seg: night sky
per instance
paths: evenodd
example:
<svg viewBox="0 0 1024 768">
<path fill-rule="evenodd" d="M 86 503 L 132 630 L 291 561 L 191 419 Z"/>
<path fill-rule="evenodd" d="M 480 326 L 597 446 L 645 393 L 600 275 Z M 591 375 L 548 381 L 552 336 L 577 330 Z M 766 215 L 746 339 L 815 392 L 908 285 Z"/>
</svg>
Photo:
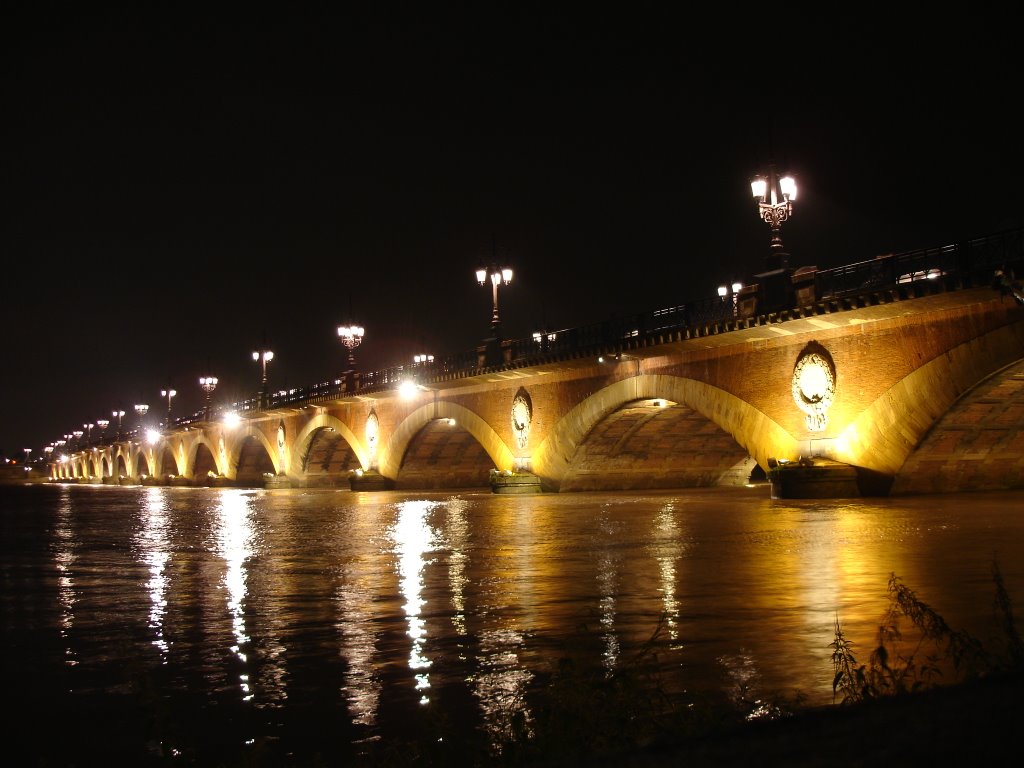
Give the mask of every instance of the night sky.
<svg viewBox="0 0 1024 768">
<path fill-rule="evenodd" d="M 254 395 L 260 373 L 250 354 L 265 342 L 276 354 L 269 368 L 271 390 L 329 381 L 347 366 L 335 326 L 352 320 L 367 329 L 355 361 L 364 371 L 410 363 L 414 354 L 470 351 L 488 334 L 492 293 L 475 282 L 474 269 L 497 260 L 514 268 L 514 280 L 498 294 L 504 337 L 514 338 L 714 296 L 716 286 L 760 272 L 770 237 L 750 196 L 749 180 L 771 162 L 796 176 L 800 197 L 782 235 L 793 266 L 835 267 L 888 253 L 943 245 L 1024 225 L 1024 131 L 1019 120 L 1021 67 L 1011 23 L 957 18 L 955 28 L 898 28 L 877 22 L 793 20 L 794 30 L 762 28 L 763 12 L 742 28 L 635 4 L 627 16 L 575 17 L 515 5 L 498 14 L 369 15 L 218 16 L 206 10 L 194 19 L 104 13 L 7 18 L 4 28 L 2 180 L 4 185 L 0 449 L 19 459 L 87 423 L 144 401 L 162 415 L 161 388 L 175 387 L 174 415 L 192 413 L 203 405 L 198 376 L 218 376 L 217 403 Z"/>
</svg>

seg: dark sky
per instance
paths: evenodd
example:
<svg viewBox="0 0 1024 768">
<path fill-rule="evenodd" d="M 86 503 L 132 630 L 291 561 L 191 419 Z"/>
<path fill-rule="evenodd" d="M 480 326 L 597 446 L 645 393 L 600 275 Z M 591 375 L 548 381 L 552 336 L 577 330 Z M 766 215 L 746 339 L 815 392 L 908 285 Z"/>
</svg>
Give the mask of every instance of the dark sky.
<svg viewBox="0 0 1024 768">
<path fill-rule="evenodd" d="M 471 349 L 488 333 L 491 291 L 476 284 L 473 270 L 496 257 L 516 269 L 513 282 L 498 294 L 505 337 L 524 337 L 545 325 L 557 329 L 713 296 L 717 285 L 759 272 L 770 236 L 750 197 L 749 180 L 773 159 L 801 186 L 793 218 L 782 231 L 792 264 L 830 267 L 1020 227 L 1024 221 L 1020 64 L 1011 24 L 958 19 L 947 29 L 895 28 L 891 23 L 778 19 L 766 30 L 761 12 L 748 21 L 700 19 L 637 4 L 628 15 L 584 18 L 517 6 L 491 15 L 337 15 L 157 17 L 104 13 L 7 18 L 3 28 L 2 247 L 3 375 L 0 379 L 0 448 L 17 458 L 111 412 L 143 401 L 161 413 L 160 388 L 175 387 L 177 415 L 201 408 L 200 374 L 220 377 L 216 400 L 245 398 L 258 388 L 259 371 L 250 354 L 266 339 L 276 356 L 269 369 L 272 389 L 328 381 L 346 366 L 335 326 L 353 319 L 367 329 L 356 363 L 365 370 L 407 363 L 418 351 L 439 355 Z"/>
</svg>

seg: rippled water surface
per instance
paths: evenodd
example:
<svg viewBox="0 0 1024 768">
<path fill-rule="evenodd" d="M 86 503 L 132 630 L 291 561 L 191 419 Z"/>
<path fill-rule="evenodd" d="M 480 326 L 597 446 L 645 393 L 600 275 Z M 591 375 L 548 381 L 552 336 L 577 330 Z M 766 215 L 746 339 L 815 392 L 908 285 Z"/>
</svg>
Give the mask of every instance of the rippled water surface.
<svg viewBox="0 0 1024 768">
<path fill-rule="evenodd" d="M 886 586 L 893 573 L 953 625 L 986 640 L 992 633 L 993 563 L 997 562 L 1011 597 L 1024 600 L 1024 495 L 1009 493 L 844 501 L 777 501 L 764 488 L 691 490 L 683 492 L 498 496 L 487 493 L 352 493 L 348 491 L 28 486 L 0 488 L 3 668 L 11 738 L 17 746 L 44 758 L 118 751 L 125 757 L 212 760 L 271 743 L 288 754 L 334 754 L 335 764 L 364 759 L 394 744 L 456 741 L 470 732 L 499 740 L 515 719 L 529 723 L 537 698 L 563 660 L 609 674 L 628 666 L 644 648 L 656 652 L 664 689 L 756 698 L 801 692 L 811 704 L 832 702 L 830 648 L 837 618 L 866 658 L 887 603 Z"/>
</svg>

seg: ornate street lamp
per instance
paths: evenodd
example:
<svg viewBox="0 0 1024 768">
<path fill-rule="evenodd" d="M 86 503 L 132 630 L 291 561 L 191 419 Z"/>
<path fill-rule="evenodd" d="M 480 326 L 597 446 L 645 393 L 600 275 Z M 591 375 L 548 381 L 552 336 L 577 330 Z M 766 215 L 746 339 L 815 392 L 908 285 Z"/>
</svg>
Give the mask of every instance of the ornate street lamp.
<svg viewBox="0 0 1024 768">
<path fill-rule="evenodd" d="M 177 394 L 175 389 L 167 389 L 165 390 L 161 390 L 161 396 L 167 398 L 167 412 L 165 428 L 169 430 L 171 426 L 172 398 Z"/>
<path fill-rule="evenodd" d="M 434 362 L 434 356 L 429 354 L 415 354 L 414 357 L 414 365 L 423 365 Z"/>
<path fill-rule="evenodd" d="M 199 378 L 199 383 L 205 394 L 205 414 L 204 418 L 207 423 L 210 419 L 211 409 L 211 397 L 218 383 L 218 378 L 208 376 Z"/>
<path fill-rule="evenodd" d="M 109 420 L 103 419 L 98 419 L 96 424 L 103 432 L 100 437 L 101 443 L 106 434 L 106 429 L 109 425 Z"/>
<path fill-rule="evenodd" d="M 76 448 L 80 450 L 82 446 L 81 445 L 81 438 L 84 433 L 82 430 L 74 430 L 72 433 L 76 441 Z"/>
<path fill-rule="evenodd" d="M 117 440 L 120 440 L 121 436 L 121 428 L 122 418 L 126 413 L 122 410 L 112 410 L 112 416 L 117 419 Z"/>
<path fill-rule="evenodd" d="M 91 444 L 91 430 L 95 424 L 91 423 L 86 423 L 82 425 L 86 432 L 86 445 Z"/>
<path fill-rule="evenodd" d="M 508 285 L 512 279 L 512 268 L 492 265 L 488 267 L 483 267 L 476 270 L 476 277 L 478 282 L 482 287 L 489 280 L 492 286 L 492 312 L 491 323 L 492 339 L 500 340 L 500 321 L 498 303 L 498 288 L 500 284 Z"/>
<path fill-rule="evenodd" d="M 337 327 L 337 333 L 342 343 L 348 349 L 348 370 L 351 371 L 355 369 L 355 363 L 353 350 L 360 345 L 365 333 L 364 327 L 352 324 Z"/>
<path fill-rule="evenodd" d="M 262 369 L 261 386 L 259 394 L 259 405 L 261 409 L 266 408 L 267 402 L 266 394 L 267 382 L 267 364 L 273 360 L 274 355 L 273 351 L 264 348 L 257 351 L 252 351 L 252 359 L 261 363 Z"/>
<path fill-rule="evenodd" d="M 793 210 L 793 202 L 797 196 L 797 187 L 794 179 L 788 175 L 781 177 L 777 176 L 774 163 L 770 163 L 768 176 L 756 176 L 751 182 L 752 195 L 757 202 L 760 217 L 771 227 L 771 250 L 766 262 L 766 270 L 780 269 L 788 266 L 788 254 L 784 252 L 781 236 L 781 225 L 791 217 Z"/>
</svg>

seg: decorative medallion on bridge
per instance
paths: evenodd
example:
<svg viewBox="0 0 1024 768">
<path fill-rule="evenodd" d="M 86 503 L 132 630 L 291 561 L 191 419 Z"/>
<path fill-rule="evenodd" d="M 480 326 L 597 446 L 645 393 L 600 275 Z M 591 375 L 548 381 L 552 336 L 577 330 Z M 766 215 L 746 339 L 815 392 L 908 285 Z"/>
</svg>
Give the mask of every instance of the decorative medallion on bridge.
<svg viewBox="0 0 1024 768">
<path fill-rule="evenodd" d="M 814 341 L 804 348 L 795 365 L 792 381 L 792 391 L 795 403 L 806 415 L 807 428 L 811 431 L 825 431 L 827 424 L 827 412 L 833 401 L 835 393 L 835 367 L 830 355 L 824 347 Z"/>
<path fill-rule="evenodd" d="M 527 445 L 532 418 L 532 405 L 528 394 L 525 389 L 521 388 L 514 397 L 511 409 L 511 424 L 518 448 L 525 449 Z"/>
</svg>

